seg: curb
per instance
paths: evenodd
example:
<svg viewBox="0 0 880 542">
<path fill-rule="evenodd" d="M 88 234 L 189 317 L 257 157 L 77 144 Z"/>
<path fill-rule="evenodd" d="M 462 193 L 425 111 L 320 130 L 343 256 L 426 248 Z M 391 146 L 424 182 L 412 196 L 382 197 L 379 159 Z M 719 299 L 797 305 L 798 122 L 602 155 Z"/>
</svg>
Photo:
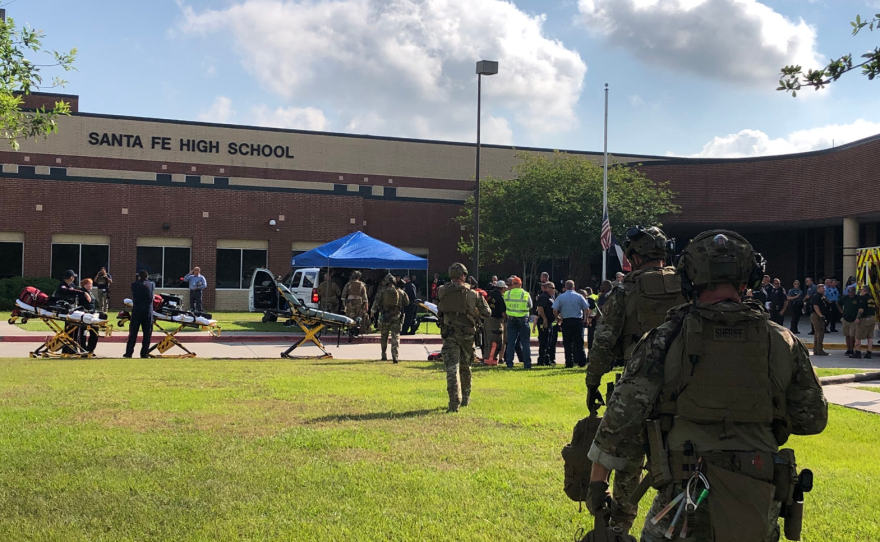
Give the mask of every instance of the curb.
<svg viewBox="0 0 880 542">
<path fill-rule="evenodd" d="M 251 335 L 233 335 L 214 337 L 210 335 L 193 332 L 178 335 L 181 341 L 188 344 L 201 343 L 257 343 L 280 344 L 292 343 L 302 338 L 303 334 Z M 14 335 L 0 336 L 0 343 L 41 343 L 48 339 L 52 336 L 35 333 L 30 335 Z M 442 345 L 443 340 L 439 336 L 433 337 L 425 337 L 403 336 L 399 338 L 400 344 Z M 349 342 L 345 333 L 340 340 L 340 344 L 379 344 L 381 340 L 380 336 L 372 336 L 358 337 Z M 127 343 L 129 333 L 117 331 L 109 337 L 103 337 L 99 340 L 104 343 Z M 321 337 L 326 346 L 336 345 L 336 334 L 328 334 Z M 536 339 L 532 339 L 531 345 L 537 348 L 538 344 Z M 152 337 L 160 337 L 163 335 L 154 332 Z"/>
<path fill-rule="evenodd" d="M 862 382 L 867 381 L 880 380 L 880 372 L 870 372 L 866 373 L 862 373 L 830 376 L 820 378 L 821 386 L 844 384 L 856 382 Z"/>
</svg>

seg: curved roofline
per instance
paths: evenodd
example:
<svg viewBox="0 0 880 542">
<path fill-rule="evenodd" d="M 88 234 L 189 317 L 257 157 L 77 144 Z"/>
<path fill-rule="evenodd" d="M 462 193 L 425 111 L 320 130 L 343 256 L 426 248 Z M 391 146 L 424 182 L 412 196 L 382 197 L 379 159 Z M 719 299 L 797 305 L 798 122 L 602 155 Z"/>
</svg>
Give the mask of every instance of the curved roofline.
<svg viewBox="0 0 880 542">
<path fill-rule="evenodd" d="M 364 134 L 356 134 L 246 125 L 145 117 L 122 115 L 77 112 L 70 115 L 72 116 L 126 120 L 184 125 L 298 134 L 401 142 L 453 146 L 474 147 L 476 143 L 383 136 Z M 880 133 L 842 145 L 826 149 L 788 154 L 750 157 L 724 158 L 695 158 L 609 152 L 609 156 L 614 156 L 641 159 L 651 160 L 643 165 L 703 164 L 751 162 L 818 156 L 844 150 L 880 140 Z M 602 156 L 602 152 L 509 145 L 481 144 L 481 148 L 488 148 L 542 152 L 560 152 L 577 155 Z"/>
</svg>

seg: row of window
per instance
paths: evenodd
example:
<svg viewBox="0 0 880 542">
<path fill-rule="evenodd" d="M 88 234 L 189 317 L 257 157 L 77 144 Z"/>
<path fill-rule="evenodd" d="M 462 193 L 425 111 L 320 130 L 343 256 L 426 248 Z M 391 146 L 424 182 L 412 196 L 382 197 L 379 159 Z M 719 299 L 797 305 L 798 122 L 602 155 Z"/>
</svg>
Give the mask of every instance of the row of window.
<svg viewBox="0 0 880 542">
<path fill-rule="evenodd" d="M 172 247 L 138 246 L 136 250 L 136 270 L 132 270 L 132 277 L 138 270 L 146 270 L 157 287 L 172 288 L 188 287 L 183 278 L 192 268 L 191 247 Z M 82 278 L 95 277 L 102 266 L 112 273 L 109 267 L 109 245 L 93 244 L 58 244 L 51 245 L 51 277 L 60 278 L 66 270 L 72 269 Z M 213 279 L 216 288 L 233 289 L 248 289 L 255 269 L 267 266 L 267 251 L 256 249 L 222 249 L 216 250 L 216 275 Z M 23 276 L 23 242 L 0 242 L 0 279 Z M 208 276 L 209 284 L 212 278 Z"/>
</svg>

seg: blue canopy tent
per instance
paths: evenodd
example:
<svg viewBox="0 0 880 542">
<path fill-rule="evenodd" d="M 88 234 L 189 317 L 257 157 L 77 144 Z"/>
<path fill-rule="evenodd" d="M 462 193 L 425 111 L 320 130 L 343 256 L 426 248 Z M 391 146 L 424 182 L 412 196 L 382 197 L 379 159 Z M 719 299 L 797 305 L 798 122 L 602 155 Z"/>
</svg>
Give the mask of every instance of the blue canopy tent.
<svg viewBox="0 0 880 542">
<path fill-rule="evenodd" d="M 291 263 L 291 267 L 328 267 L 370 269 L 411 270 L 419 270 L 428 271 L 428 260 L 411 254 L 391 245 L 373 238 L 361 232 L 356 232 L 293 257 Z"/>
</svg>

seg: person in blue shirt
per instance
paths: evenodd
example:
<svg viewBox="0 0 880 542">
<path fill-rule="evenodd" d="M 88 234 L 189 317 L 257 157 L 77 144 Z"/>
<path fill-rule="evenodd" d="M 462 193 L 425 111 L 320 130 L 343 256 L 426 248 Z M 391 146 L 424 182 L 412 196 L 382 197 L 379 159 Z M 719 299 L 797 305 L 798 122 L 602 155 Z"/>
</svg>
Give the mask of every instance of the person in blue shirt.
<svg viewBox="0 0 880 542">
<path fill-rule="evenodd" d="M 825 284 L 826 288 L 825 293 L 826 300 L 831 304 L 831 308 L 829 318 L 827 323 L 830 324 L 830 332 L 836 332 L 836 325 L 840 320 L 840 312 L 836 304 L 841 296 L 837 287 L 838 283 L 837 279 L 826 279 Z"/>
<path fill-rule="evenodd" d="M 139 328 L 143 334 L 140 358 L 148 358 L 151 338 L 152 328 L 153 301 L 155 284 L 148 279 L 148 274 L 146 270 L 140 270 L 137 279 L 131 286 L 132 296 L 132 307 L 129 328 L 129 335 L 125 352 L 124 358 L 132 358 Z"/>
<path fill-rule="evenodd" d="M 584 350 L 584 332 L 585 312 L 590 308 L 584 297 L 575 291 L 575 282 L 569 279 L 565 284 L 565 292 L 558 296 L 552 306 L 555 317 L 562 317 L 562 330 L 565 359 L 565 368 L 573 368 L 576 363 L 580 367 L 585 367 L 587 362 Z"/>
<path fill-rule="evenodd" d="M 201 313 L 203 312 L 202 301 L 203 290 L 207 288 L 207 282 L 204 276 L 200 275 L 200 267 L 194 267 L 192 271 L 185 276 L 183 280 L 188 283 L 190 296 L 190 310 L 194 312 Z"/>
</svg>

